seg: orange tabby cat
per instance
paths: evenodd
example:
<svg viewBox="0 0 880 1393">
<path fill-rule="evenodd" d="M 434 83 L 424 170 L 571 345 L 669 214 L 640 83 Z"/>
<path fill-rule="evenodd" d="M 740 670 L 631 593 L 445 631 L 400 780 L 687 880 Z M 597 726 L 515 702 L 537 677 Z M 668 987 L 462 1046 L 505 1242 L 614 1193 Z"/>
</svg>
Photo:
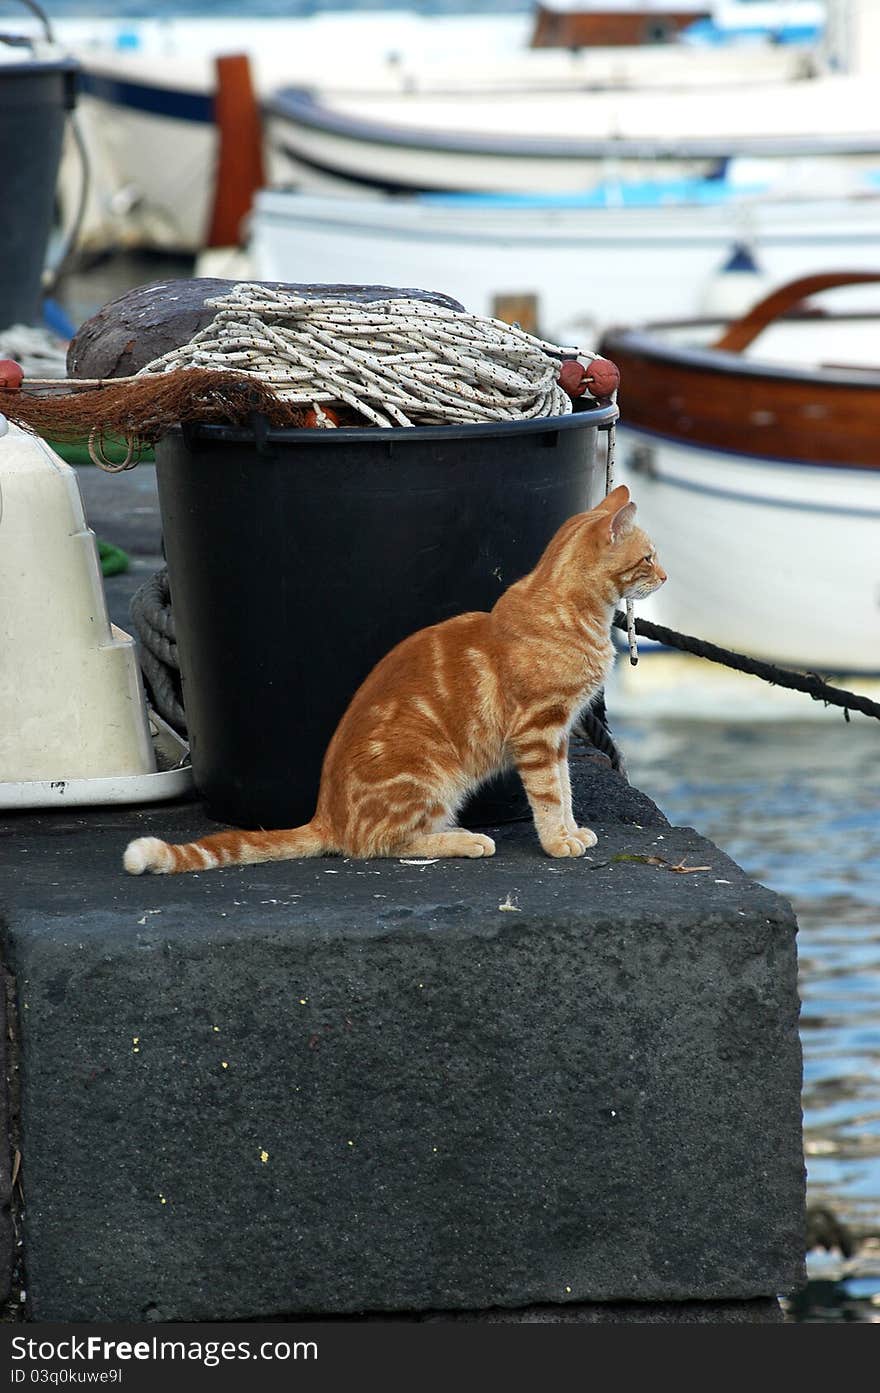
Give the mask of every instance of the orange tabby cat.
<svg viewBox="0 0 880 1393">
<path fill-rule="evenodd" d="M 224 831 L 184 845 L 172 845 L 148 836 L 129 843 L 123 861 L 129 873 L 167 873 L 335 853 L 351 856 L 483 857 L 496 851 L 491 837 L 455 826 L 457 814 L 468 795 L 490 776 L 515 764 L 526 790 L 541 846 L 552 857 L 580 856 L 597 841 L 592 830 L 575 826 L 567 758 L 569 731 L 576 716 L 604 684 L 614 659 L 609 627 L 619 599 L 645 597 L 666 580 L 651 541 L 634 523 L 635 506 L 623 484 L 594 509 L 571 517 L 554 535 L 534 570 L 502 593 L 491 612 L 468 612 L 412 634 L 380 661 L 358 689 L 332 737 L 324 759 L 316 811 L 310 823 L 292 830 Z"/>
</svg>

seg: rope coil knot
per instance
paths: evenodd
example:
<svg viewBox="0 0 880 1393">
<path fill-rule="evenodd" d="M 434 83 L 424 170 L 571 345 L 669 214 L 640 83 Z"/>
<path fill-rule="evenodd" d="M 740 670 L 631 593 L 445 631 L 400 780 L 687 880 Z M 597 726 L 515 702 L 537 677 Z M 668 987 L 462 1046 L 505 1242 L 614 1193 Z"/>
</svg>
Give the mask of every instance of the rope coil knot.
<svg viewBox="0 0 880 1393">
<path fill-rule="evenodd" d="M 592 363 L 598 355 L 558 346 L 528 334 L 517 326 L 405 296 L 362 303 L 331 297 L 313 299 L 258 284 L 239 283 L 229 293 L 205 302 L 215 317 L 186 344 L 149 362 L 137 375 L 160 374 L 186 367 L 241 371 L 259 376 L 280 400 L 313 408 L 319 426 L 333 428 L 333 421 L 322 421 L 319 406 L 343 403 L 372 425 L 382 427 L 503 421 L 566 414 L 572 411 L 572 397 L 559 382 L 562 360 L 581 357 Z M 576 363 L 579 382 L 591 382 L 586 366 Z"/>
</svg>

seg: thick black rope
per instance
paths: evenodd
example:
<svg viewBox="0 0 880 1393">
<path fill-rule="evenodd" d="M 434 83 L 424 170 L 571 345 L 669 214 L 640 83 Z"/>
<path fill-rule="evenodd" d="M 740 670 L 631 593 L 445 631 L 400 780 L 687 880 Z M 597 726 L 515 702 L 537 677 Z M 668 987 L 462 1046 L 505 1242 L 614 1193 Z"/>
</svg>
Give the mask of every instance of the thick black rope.
<svg viewBox="0 0 880 1393">
<path fill-rule="evenodd" d="M 612 735 L 609 727 L 603 689 L 599 692 L 590 705 L 579 714 L 572 727 L 572 735 L 581 739 L 607 757 L 613 769 L 626 778 L 626 768 L 623 756 Z"/>
<path fill-rule="evenodd" d="M 157 709 L 173 728 L 185 736 L 187 728 L 181 688 L 175 629 L 166 567 L 146 581 L 130 600 L 130 612 L 141 647 L 141 665 Z M 842 707 L 847 721 L 852 710 L 880 719 L 880 705 L 863 696 L 829 685 L 815 673 L 799 673 L 732 651 L 636 617 L 635 630 L 641 636 L 657 640 L 665 645 L 758 677 L 774 685 L 804 692 L 816 700 Z M 603 691 L 576 720 L 572 731 L 608 758 L 613 768 L 626 777 L 625 761 L 609 729 Z M 613 624 L 626 632 L 626 616 L 617 610 Z"/>
<path fill-rule="evenodd" d="M 842 707 L 847 721 L 851 710 L 880 719 L 880 705 L 866 697 L 828 684 L 815 673 L 802 673 L 780 667 L 678 632 L 636 617 L 635 626 L 636 634 L 659 641 L 665 645 L 758 677 L 774 685 L 803 692 L 826 704 Z M 626 616 L 617 610 L 613 622 L 616 627 L 626 631 Z"/>
<path fill-rule="evenodd" d="M 185 737 L 188 733 L 182 695 L 173 612 L 171 606 L 167 567 L 146 581 L 130 599 L 129 611 L 140 646 L 140 664 L 155 708 L 174 730 Z"/>
<path fill-rule="evenodd" d="M 154 708 L 184 739 L 189 735 L 183 702 L 174 616 L 172 609 L 168 573 L 166 566 L 144 582 L 130 599 L 129 612 L 139 643 L 140 663 Z M 604 699 L 604 692 L 600 692 L 588 708 L 579 715 L 572 733 L 607 758 L 614 769 L 626 777 L 624 759 L 611 734 Z"/>
<path fill-rule="evenodd" d="M 140 663 L 154 708 L 184 739 L 189 735 L 183 703 L 175 624 L 171 601 L 167 566 L 145 581 L 130 599 L 129 611 L 139 643 Z M 581 713 L 572 732 L 606 757 L 613 768 L 626 777 L 624 759 L 611 734 L 604 699 L 604 692 L 600 692 L 588 708 Z"/>
</svg>

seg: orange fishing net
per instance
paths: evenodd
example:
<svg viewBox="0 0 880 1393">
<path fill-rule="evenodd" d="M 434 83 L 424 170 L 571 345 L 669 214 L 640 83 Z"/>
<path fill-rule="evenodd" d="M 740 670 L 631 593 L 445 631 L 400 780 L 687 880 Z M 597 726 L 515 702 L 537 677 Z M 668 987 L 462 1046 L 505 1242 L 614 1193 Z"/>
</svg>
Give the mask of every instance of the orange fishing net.
<svg viewBox="0 0 880 1393">
<path fill-rule="evenodd" d="M 252 374 L 189 367 L 160 374 L 149 374 L 109 381 L 96 386 L 83 384 L 76 390 L 59 391 L 45 383 L 28 389 L 27 380 L 19 390 L 0 389 L 0 411 L 10 422 L 31 433 L 50 440 L 71 441 L 89 438 L 91 451 L 103 454 L 104 436 L 122 436 L 128 441 L 130 464 L 172 426 L 186 422 L 246 424 L 253 413 L 261 413 L 273 427 L 301 427 L 314 423 L 314 412 L 306 407 L 282 401 L 266 383 Z M 75 385 L 75 380 L 58 384 L 67 389 Z"/>
</svg>

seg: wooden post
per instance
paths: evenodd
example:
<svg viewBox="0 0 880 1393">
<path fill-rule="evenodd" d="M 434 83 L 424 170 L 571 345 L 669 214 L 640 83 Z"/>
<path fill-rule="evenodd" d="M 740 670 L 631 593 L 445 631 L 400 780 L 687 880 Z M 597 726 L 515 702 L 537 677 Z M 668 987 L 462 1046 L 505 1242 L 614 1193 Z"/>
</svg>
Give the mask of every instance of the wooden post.
<svg viewBox="0 0 880 1393">
<path fill-rule="evenodd" d="M 249 59 L 246 54 L 219 56 L 216 61 L 215 117 L 219 143 L 212 214 L 205 242 L 206 247 L 236 246 L 239 242 L 241 223 L 250 209 L 254 193 L 264 184 L 262 121 L 252 82 Z"/>
</svg>

